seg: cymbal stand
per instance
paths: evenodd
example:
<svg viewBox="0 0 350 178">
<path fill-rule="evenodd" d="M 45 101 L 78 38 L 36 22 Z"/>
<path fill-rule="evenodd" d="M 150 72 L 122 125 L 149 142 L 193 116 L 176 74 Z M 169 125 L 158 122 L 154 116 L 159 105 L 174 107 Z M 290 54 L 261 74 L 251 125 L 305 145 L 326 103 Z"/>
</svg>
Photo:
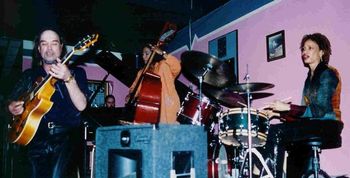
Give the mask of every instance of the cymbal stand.
<svg viewBox="0 0 350 178">
<path fill-rule="evenodd" d="M 253 173 L 252 166 L 252 152 L 255 154 L 263 165 L 270 178 L 273 178 L 273 176 L 271 172 L 267 166 L 263 158 L 259 152 L 254 148 L 254 150 L 252 150 L 252 135 L 251 130 L 252 126 L 251 119 L 251 95 L 250 91 L 249 82 L 250 77 L 248 71 L 248 64 L 247 67 L 247 72 L 245 77 L 244 80 L 246 80 L 246 84 L 247 88 L 246 90 L 247 102 L 247 106 L 248 124 L 248 156 L 249 168 L 248 170 L 249 174 L 249 178 L 252 178 L 252 171 Z M 242 169 L 243 171 L 244 162 L 242 165 Z M 245 154 L 244 160 L 246 159 L 246 155 Z"/>
<path fill-rule="evenodd" d="M 267 165 L 266 162 L 265 162 L 263 157 L 257 149 L 254 148 L 248 152 L 253 153 L 254 153 L 261 163 L 264 169 L 265 172 L 266 170 L 267 175 L 265 176 L 263 176 L 263 178 L 267 177 L 268 178 L 274 178 L 274 177 Z M 241 176 L 243 173 L 243 171 L 244 167 L 247 154 L 246 152 L 243 159 L 244 160 L 241 166 L 240 173 Z M 252 170 L 250 168 L 249 172 L 249 175 L 252 176 Z M 260 176 L 262 176 L 261 174 Z"/>
<path fill-rule="evenodd" d="M 202 75 L 198 76 L 199 84 L 199 102 L 197 106 L 198 114 L 198 116 L 194 119 L 192 120 L 192 124 L 195 125 L 201 125 L 202 115 L 202 87 L 203 79 L 210 69 L 211 67 L 208 65 L 205 69 L 205 70 Z"/>
<path fill-rule="evenodd" d="M 247 86 L 246 94 L 247 98 L 247 106 L 248 124 L 248 152 L 249 170 L 249 178 L 252 178 L 252 143 L 251 126 L 251 103 L 250 99 L 251 94 L 250 93 L 249 82 L 250 77 L 248 73 L 248 65 L 247 68 L 247 73 L 245 77 L 246 82 Z"/>
</svg>

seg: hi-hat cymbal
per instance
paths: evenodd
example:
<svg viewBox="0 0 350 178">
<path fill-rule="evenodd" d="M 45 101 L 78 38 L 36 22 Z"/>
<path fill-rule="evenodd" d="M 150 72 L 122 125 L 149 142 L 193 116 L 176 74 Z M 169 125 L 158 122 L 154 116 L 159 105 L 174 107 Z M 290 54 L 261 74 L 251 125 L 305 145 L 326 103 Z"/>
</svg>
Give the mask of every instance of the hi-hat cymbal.
<svg viewBox="0 0 350 178">
<path fill-rule="evenodd" d="M 224 62 L 219 60 L 215 57 L 211 55 L 198 51 L 187 51 L 181 54 L 181 58 L 183 71 L 191 76 L 186 76 L 193 82 L 198 83 L 199 77 L 203 76 L 203 82 L 212 86 L 218 87 L 222 87 L 226 86 L 230 83 L 234 83 L 235 77 L 234 78 L 233 67 L 229 66 L 228 62 Z"/>
<path fill-rule="evenodd" d="M 272 88 L 275 86 L 273 84 L 265 83 L 241 83 L 239 84 L 238 84 L 230 86 L 228 87 L 230 88 L 234 91 L 241 93 L 244 93 L 248 91 L 248 88 L 250 92 L 260 91 Z"/>
</svg>

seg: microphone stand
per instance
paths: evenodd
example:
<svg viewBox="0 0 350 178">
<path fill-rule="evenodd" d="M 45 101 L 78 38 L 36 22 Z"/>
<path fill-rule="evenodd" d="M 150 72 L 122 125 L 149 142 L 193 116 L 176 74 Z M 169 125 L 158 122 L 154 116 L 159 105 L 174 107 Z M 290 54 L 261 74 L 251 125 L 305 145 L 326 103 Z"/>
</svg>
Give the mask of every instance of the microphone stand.
<svg viewBox="0 0 350 178">
<path fill-rule="evenodd" d="M 84 145 L 83 154 L 84 152 L 83 161 L 83 176 L 86 177 L 87 177 L 87 169 L 88 171 L 87 161 L 88 137 L 88 130 L 89 124 L 88 120 L 93 122 L 94 123 L 99 127 L 103 126 L 95 119 L 88 115 L 84 115 L 86 116 L 83 118 L 88 118 L 83 122 L 84 130 Z M 90 106 L 97 95 L 97 94 L 102 87 L 106 80 L 109 75 L 109 73 L 106 74 L 108 75 L 105 75 L 100 84 L 97 88 L 90 96 L 87 103 L 87 107 L 91 107 Z M 91 174 L 93 173 L 93 170 L 91 170 L 90 173 Z M 94 175 L 89 175 L 92 177 Z M 90 169 L 93 169 L 93 165 L 92 168 Z"/>
</svg>

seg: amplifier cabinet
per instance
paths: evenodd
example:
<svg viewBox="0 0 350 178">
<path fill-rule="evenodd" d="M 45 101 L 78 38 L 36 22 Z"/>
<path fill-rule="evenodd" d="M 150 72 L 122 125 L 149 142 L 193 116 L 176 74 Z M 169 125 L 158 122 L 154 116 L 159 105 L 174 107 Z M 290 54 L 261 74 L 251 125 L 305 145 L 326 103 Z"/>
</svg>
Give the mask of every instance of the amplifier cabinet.
<svg viewBox="0 0 350 178">
<path fill-rule="evenodd" d="M 207 178 L 207 133 L 204 127 L 192 125 L 169 125 L 165 124 L 153 125 L 148 124 L 146 125 L 135 125 L 121 126 L 101 127 L 97 129 L 96 136 L 95 172 L 95 178 L 187 178 Z"/>
</svg>

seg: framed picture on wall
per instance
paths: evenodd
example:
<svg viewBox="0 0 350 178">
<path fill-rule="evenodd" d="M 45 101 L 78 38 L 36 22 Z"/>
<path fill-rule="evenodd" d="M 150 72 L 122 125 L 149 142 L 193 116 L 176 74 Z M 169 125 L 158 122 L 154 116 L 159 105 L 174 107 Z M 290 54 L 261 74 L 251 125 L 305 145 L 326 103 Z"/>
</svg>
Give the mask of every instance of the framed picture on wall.
<svg viewBox="0 0 350 178">
<path fill-rule="evenodd" d="M 208 42 L 208 50 L 209 54 L 210 54 L 217 57 L 219 61 L 224 61 L 232 70 L 232 81 L 234 81 L 234 83 L 239 83 L 238 80 L 238 30 L 235 30 L 228 33 L 218 37 Z"/>
<path fill-rule="evenodd" d="M 286 56 L 285 49 L 285 35 L 284 30 L 282 30 L 277 32 L 266 36 L 266 40 L 267 56 L 267 60 L 268 62 L 283 58 Z"/>
</svg>

